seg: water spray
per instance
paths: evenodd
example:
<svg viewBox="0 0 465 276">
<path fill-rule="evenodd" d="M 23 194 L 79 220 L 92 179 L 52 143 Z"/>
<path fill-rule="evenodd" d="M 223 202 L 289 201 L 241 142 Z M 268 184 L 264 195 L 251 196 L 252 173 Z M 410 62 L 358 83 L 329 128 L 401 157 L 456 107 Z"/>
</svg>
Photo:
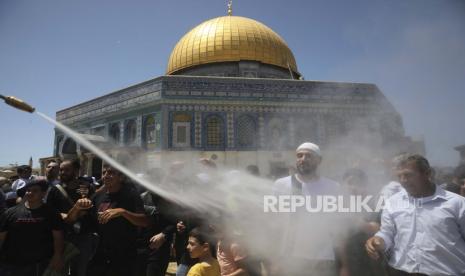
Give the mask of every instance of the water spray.
<svg viewBox="0 0 465 276">
<path fill-rule="evenodd" d="M 21 100 L 12 96 L 4 96 L 0 94 L 0 98 L 4 100 L 6 104 L 23 111 L 33 113 L 35 110 L 35 108 L 33 107 Z"/>
</svg>

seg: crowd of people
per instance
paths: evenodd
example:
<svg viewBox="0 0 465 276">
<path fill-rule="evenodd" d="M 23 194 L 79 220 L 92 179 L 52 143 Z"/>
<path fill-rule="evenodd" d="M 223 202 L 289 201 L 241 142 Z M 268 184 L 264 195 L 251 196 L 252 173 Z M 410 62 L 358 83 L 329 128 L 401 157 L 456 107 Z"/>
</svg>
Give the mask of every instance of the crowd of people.
<svg viewBox="0 0 465 276">
<path fill-rule="evenodd" d="M 281 228 L 268 229 L 261 235 L 269 238 L 269 248 L 259 251 L 249 248 L 248 239 L 233 229 L 227 213 L 212 215 L 145 189 L 129 179 L 120 171 L 109 165 L 103 165 L 101 180 L 80 175 L 80 162 L 76 160 L 59 160 L 48 162 L 44 176 L 33 176 L 30 166 L 17 167 L 18 179 L 2 187 L 0 194 L 0 275 L 9 276 L 53 275 L 94 276 L 164 276 L 170 261 L 177 261 L 176 276 L 316 275 L 320 276 L 409 275 L 465 275 L 465 166 L 458 166 L 450 183 L 435 183 L 432 169 L 426 159 L 420 155 L 402 154 L 394 160 L 392 170 L 398 178 L 392 179 L 378 194 L 386 198 L 386 206 L 381 212 L 363 213 L 347 217 L 334 216 L 323 213 L 309 215 L 302 207 L 292 214 L 275 214 L 287 217 Z M 370 181 L 366 172 L 359 168 L 348 168 L 342 175 L 341 184 L 319 174 L 319 168 L 324 156 L 317 144 L 306 142 L 297 148 L 294 172 L 270 185 L 270 193 L 278 195 L 331 196 L 343 194 L 362 196 L 369 194 Z M 159 180 L 159 186 L 181 184 L 188 179 L 206 183 L 210 181 L 217 165 L 211 160 L 203 158 L 200 163 L 205 170 L 192 176 L 178 173 L 183 163 L 174 163 L 166 173 L 152 172 Z M 247 173 L 259 177 L 258 167 L 249 167 Z M 258 252 L 268 251 L 268 254 L 253 255 Z M 212 189 L 212 186 L 204 185 L 201 189 Z"/>
</svg>

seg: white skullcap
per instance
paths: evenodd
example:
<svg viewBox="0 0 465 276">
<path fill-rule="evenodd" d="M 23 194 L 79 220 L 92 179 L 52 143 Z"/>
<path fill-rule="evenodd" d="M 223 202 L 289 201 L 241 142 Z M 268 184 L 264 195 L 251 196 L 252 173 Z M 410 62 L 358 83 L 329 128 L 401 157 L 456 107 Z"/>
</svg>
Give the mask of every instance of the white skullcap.
<svg viewBox="0 0 465 276">
<path fill-rule="evenodd" d="M 302 144 L 296 149 L 296 152 L 298 152 L 302 150 L 309 150 L 315 153 L 319 156 L 321 157 L 321 152 L 319 146 L 313 143 L 310 142 L 306 142 Z"/>
</svg>

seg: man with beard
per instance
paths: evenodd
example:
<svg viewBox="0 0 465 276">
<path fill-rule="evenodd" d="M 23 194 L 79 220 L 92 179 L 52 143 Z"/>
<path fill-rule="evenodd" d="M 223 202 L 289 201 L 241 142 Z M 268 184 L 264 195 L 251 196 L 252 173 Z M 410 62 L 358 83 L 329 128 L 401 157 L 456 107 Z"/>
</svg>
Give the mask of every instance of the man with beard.
<svg viewBox="0 0 465 276">
<path fill-rule="evenodd" d="M 97 227 L 101 240 L 97 254 L 93 261 L 93 267 L 91 275 L 108 276 L 130 276 L 134 275 L 137 255 L 137 249 L 138 227 L 148 227 L 151 222 L 149 218 L 145 213 L 143 201 L 132 184 L 127 180 L 125 175 L 115 168 L 108 165 L 103 165 L 102 178 L 107 192 L 96 194 L 91 203 L 88 199 L 80 199 L 77 203 L 82 203 L 87 200 L 87 206 L 93 206 L 93 212 L 97 212 L 98 227 Z"/>
<path fill-rule="evenodd" d="M 338 229 L 338 218 L 333 214 L 318 212 L 309 213 L 302 208 L 297 208 L 297 211 L 289 214 L 278 214 L 289 216 L 286 224 L 281 234 L 283 238 L 278 261 L 274 263 L 276 275 L 317 275 L 322 276 L 337 275 L 336 260 L 336 253 L 340 251 L 336 244 L 336 234 L 331 230 Z M 311 200 L 317 202 L 317 197 L 334 196 L 343 195 L 340 185 L 336 182 L 327 178 L 323 177 L 318 174 L 318 168 L 322 161 L 322 157 L 319 145 L 307 142 L 300 145 L 296 151 L 296 163 L 297 173 L 293 175 L 283 178 L 277 180 L 274 186 L 275 194 L 283 196 L 311 196 Z"/>
<path fill-rule="evenodd" d="M 47 165 L 45 169 L 45 175 L 48 185 L 47 191 L 45 196 L 44 198 L 44 202 L 46 203 L 51 189 L 53 189 L 55 185 L 59 184 L 59 179 L 58 181 L 59 173 L 59 164 L 55 160 L 51 160 Z"/>
<path fill-rule="evenodd" d="M 77 201 L 83 197 L 92 196 L 94 190 L 90 183 L 79 178 L 80 162 L 76 159 L 72 160 L 65 160 L 60 164 L 59 169 L 60 183 L 51 187 L 47 199 L 47 204 L 56 209 L 62 216 L 66 224 L 65 239 L 73 244 L 78 248 L 80 253 L 71 263 L 71 275 L 76 276 L 82 276 L 86 275 L 88 263 L 92 256 L 96 246 L 96 237 L 95 239 L 96 225 L 95 220 L 89 210 L 82 209 L 76 206 Z M 83 190 L 88 190 L 87 194 L 82 193 Z"/>
<path fill-rule="evenodd" d="M 59 183 L 58 177 L 59 175 L 59 163 L 53 160 L 47 164 L 45 171 L 46 178 L 49 185 L 52 186 L 53 186 Z"/>
</svg>

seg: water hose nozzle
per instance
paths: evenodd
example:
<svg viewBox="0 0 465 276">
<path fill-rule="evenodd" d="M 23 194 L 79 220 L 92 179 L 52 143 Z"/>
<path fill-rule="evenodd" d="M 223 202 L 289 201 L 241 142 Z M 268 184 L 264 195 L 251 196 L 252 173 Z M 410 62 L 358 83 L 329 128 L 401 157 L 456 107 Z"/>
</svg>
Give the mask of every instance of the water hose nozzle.
<svg viewBox="0 0 465 276">
<path fill-rule="evenodd" d="M 0 95 L 0 98 L 4 100 L 6 104 L 21 110 L 24 111 L 32 113 L 35 111 L 35 108 L 33 107 L 21 100 L 12 96 L 6 96 Z"/>
</svg>

